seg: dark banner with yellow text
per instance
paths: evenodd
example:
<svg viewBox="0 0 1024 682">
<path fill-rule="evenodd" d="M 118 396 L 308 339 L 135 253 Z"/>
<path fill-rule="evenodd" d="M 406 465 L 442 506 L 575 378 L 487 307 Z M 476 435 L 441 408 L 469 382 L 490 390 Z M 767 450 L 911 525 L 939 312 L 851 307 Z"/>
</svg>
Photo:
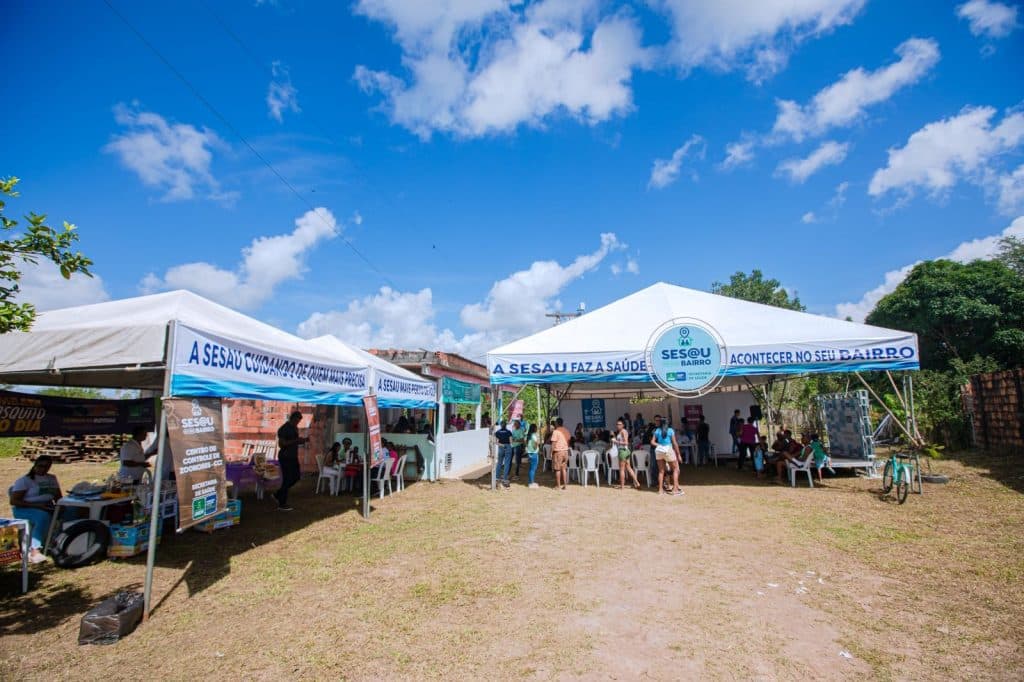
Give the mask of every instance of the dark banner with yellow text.
<svg viewBox="0 0 1024 682">
<path fill-rule="evenodd" d="M 154 399 L 118 400 L 70 398 L 0 391 L 0 437 L 47 436 L 69 436 L 99 434 L 128 434 L 137 426 L 154 427 L 156 414 Z"/>
</svg>

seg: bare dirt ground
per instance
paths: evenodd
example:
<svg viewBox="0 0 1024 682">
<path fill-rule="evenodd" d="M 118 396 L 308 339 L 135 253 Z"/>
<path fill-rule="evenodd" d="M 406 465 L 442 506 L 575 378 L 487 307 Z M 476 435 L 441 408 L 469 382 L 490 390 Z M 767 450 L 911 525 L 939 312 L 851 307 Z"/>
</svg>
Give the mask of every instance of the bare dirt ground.
<svg viewBox="0 0 1024 682">
<path fill-rule="evenodd" d="M 276 513 L 271 503 L 245 498 L 241 526 L 209 535 L 193 532 L 167 536 L 158 553 L 154 617 L 129 637 L 111 647 L 77 645 L 80 616 L 104 597 L 122 589 L 142 589 L 143 558 L 105 562 L 76 571 L 34 567 L 31 592 L 21 597 L 14 568 L 0 569 L 0 678 L 5 679 L 187 679 L 211 673 L 256 679 L 381 679 L 465 678 L 589 679 L 1022 679 L 1024 672 L 1024 466 L 1011 460 L 966 455 L 934 464 L 952 479 L 948 485 L 928 485 L 903 506 L 879 497 L 880 482 L 842 476 L 812 490 L 761 483 L 728 467 L 684 470 L 685 496 L 676 499 L 652 493 L 573 485 L 565 492 L 548 488 L 490 492 L 484 480 L 412 485 L 403 493 L 375 501 L 372 521 L 362 522 L 352 497 L 313 496 L 309 480 L 296 488 L 294 513 Z M 54 469 L 66 489 L 79 480 L 108 476 L 109 465 L 61 465 Z M 28 467 L 23 460 L 0 459 L 0 481 L 8 483 Z"/>
</svg>

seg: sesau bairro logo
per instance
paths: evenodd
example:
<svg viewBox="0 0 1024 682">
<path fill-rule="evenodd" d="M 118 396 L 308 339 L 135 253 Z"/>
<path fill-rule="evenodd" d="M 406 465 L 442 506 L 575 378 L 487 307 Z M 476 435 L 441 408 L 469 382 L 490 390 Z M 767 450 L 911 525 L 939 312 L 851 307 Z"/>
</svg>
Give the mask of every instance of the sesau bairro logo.
<svg viewBox="0 0 1024 682">
<path fill-rule="evenodd" d="M 655 333 L 648 348 L 649 368 L 653 380 L 669 392 L 683 395 L 698 394 L 716 384 L 722 379 L 723 359 L 722 345 L 716 333 L 699 323 L 687 321 L 683 323 L 673 324 Z"/>
</svg>

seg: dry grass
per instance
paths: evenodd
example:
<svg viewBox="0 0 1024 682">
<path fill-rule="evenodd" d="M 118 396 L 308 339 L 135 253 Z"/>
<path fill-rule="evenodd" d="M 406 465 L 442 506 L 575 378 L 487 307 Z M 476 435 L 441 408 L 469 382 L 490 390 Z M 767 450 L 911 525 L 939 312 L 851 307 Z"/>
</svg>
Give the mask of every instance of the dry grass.
<svg viewBox="0 0 1024 682">
<path fill-rule="evenodd" d="M 374 519 L 362 522 L 352 498 L 312 497 L 309 483 L 299 485 L 293 514 L 276 513 L 269 504 L 245 499 L 242 526 L 210 536 L 195 533 L 167 537 L 159 552 L 155 594 L 160 604 L 151 621 L 120 643 L 107 647 L 79 647 L 75 642 L 81 613 L 113 591 L 139 587 L 144 573 L 141 560 L 109 561 L 74 572 L 47 567 L 34 570 L 30 594 L 19 596 L 14 570 L 0 572 L 0 678 L 191 678 L 213 671 L 251 678 L 470 678 L 742 679 L 871 678 L 882 679 L 1019 679 L 1024 675 L 1022 575 L 1024 571 L 1024 480 L 1002 460 L 970 458 L 937 462 L 936 469 L 951 476 L 950 485 L 931 485 L 902 506 L 878 496 L 878 482 L 842 477 L 813 490 L 760 484 L 729 469 L 685 471 L 687 495 L 674 499 L 628 490 L 573 486 L 565 493 L 549 488 L 492 493 L 475 483 L 413 484 L 405 493 L 374 502 Z M 55 472 L 65 485 L 109 473 L 98 465 L 63 465 Z M 11 481 L 26 468 L 23 461 L 2 460 L 0 480 Z"/>
</svg>

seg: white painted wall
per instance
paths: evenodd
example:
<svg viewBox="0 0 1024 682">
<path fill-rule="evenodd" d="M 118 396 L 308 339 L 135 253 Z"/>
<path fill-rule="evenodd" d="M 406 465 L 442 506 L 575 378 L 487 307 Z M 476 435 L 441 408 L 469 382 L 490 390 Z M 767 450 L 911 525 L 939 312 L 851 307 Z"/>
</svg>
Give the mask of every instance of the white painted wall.
<svg viewBox="0 0 1024 682">
<path fill-rule="evenodd" d="M 459 432 L 444 433 L 441 439 L 438 455 L 438 475 L 442 478 L 456 478 L 465 473 L 488 465 L 489 430 L 482 428 Z M 445 466 L 449 452 L 451 456 L 451 468 Z"/>
</svg>

